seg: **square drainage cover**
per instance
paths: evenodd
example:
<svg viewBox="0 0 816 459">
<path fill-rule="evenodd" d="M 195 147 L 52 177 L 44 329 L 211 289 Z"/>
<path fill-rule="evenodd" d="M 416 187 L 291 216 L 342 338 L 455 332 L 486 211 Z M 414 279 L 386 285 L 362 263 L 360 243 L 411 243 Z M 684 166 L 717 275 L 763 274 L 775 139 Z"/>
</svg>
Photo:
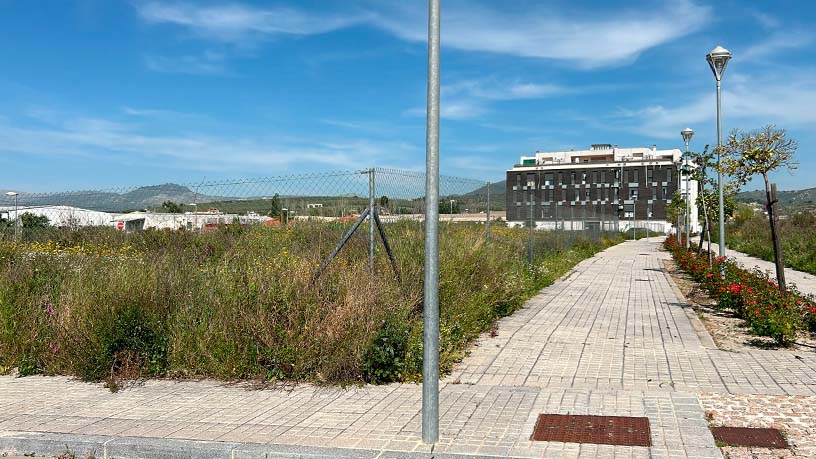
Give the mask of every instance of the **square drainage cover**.
<svg viewBox="0 0 816 459">
<path fill-rule="evenodd" d="M 765 428 L 725 427 L 711 427 L 712 434 L 717 442 L 730 446 L 737 446 L 771 448 L 777 448 L 784 449 L 789 448 L 787 441 L 778 429 Z"/>
<path fill-rule="evenodd" d="M 538 418 L 531 440 L 536 441 L 550 441 L 615 445 L 628 446 L 651 446 L 649 419 L 645 417 L 596 416 L 588 415 L 571 415 L 541 414 Z"/>
</svg>

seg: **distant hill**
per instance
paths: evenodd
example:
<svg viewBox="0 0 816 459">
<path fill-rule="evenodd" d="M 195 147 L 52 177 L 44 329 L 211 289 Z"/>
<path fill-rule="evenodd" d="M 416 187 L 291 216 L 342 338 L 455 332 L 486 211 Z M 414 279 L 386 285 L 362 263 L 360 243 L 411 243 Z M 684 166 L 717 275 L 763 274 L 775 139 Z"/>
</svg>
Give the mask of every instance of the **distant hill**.
<svg viewBox="0 0 816 459">
<path fill-rule="evenodd" d="M 782 191 L 778 191 L 779 206 L 786 210 L 816 209 L 816 188 L 807 188 L 809 189 Z M 743 203 L 754 203 L 765 204 L 765 190 L 754 190 L 752 191 L 744 191 L 737 194 L 736 201 Z"/>
<path fill-rule="evenodd" d="M 506 191 L 506 182 L 507 181 L 503 180 L 499 182 L 490 183 L 489 187 L 490 191 L 491 198 L 495 195 L 504 195 Z M 487 185 L 473 191 L 466 194 L 466 195 L 471 196 L 482 195 L 486 195 L 488 190 L 488 186 Z"/>
<path fill-rule="evenodd" d="M 146 208 L 157 207 L 166 201 L 172 201 L 178 204 L 185 204 L 218 201 L 231 198 L 208 196 L 197 194 L 187 187 L 175 184 L 170 183 L 166 184 L 141 187 L 122 193 L 107 191 L 80 191 L 60 193 L 27 194 L 21 193 L 19 205 L 24 206 L 41 206 L 64 205 L 109 212 L 120 212 L 128 210 L 141 210 Z"/>
</svg>

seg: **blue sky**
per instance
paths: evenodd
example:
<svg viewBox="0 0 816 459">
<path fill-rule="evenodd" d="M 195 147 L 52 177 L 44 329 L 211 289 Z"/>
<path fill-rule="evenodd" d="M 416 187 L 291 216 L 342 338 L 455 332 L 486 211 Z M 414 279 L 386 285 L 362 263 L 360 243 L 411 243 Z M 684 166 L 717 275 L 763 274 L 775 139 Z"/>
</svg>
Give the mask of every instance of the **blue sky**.
<svg viewBox="0 0 816 459">
<path fill-rule="evenodd" d="M 0 188 L 40 191 L 261 176 L 376 166 L 421 170 L 424 166 L 427 2 L 394 0 L 206 1 L 134 0 L 0 1 L 0 171 Z M 679 131 L 688 125 L 696 131 L 692 149 L 715 143 L 715 82 L 704 55 L 718 43 L 735 53 L 724 78 L 724 129 L 754 129 L 773 122 L 799 140 L 799 171 L 774 176 L 783 190 L 815 186 L 816 106 L 816 6 L 810 1 L 677 0 L 664 2 L 443 0 L 441 169 L 444 174 L 496 180 L 523 155 L 539 150 L 582 149 L 592 143 L 683 148 Z"/>
</svg>

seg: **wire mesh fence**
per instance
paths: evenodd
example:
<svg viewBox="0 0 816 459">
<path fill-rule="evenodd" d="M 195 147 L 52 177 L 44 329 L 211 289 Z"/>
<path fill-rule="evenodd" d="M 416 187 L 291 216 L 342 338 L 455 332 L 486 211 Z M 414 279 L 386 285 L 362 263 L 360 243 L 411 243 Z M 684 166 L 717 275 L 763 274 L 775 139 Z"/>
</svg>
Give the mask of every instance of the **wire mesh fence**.
<svg viewBox="0 0 816 459">
<path fill-rule="evenodd" d="M 155 230 L 207 232 L 231 225 L 281 227 L 302 223 L 332 225 L 336 240 L 348 239 L 355 230 L 360 244 L 367 240 L 372 267 L 375 239 L 384 242 L 388 233 L 401 225 L 416 225 L 413 234 L 421 230 L 425 209 L 425 173 L 395 169 L 373 168 L 359 171 L 340 171 L 237 180 L 204 181 L 184 184 L 169 183 L 156 185 L 49 193 L 6 192 L 0 195 L 0 240 L 35 241 L 46 230 L 68 231 L 91 227 L 127 233 Z M 600 240 L 613 234 L 625 233 L 629 236 L 645 236 L 651 229 L 638 222 L 638 228 L 616 213 L 563 203 L 549 203 L 516 210 L 514 221 L 506 221 L 504 190 L 484 181 L 452 176 L 441 176 L 439 212 L 442 224 L 482 225 L 485 239 L 490 239 L 491 226 L 519 226 L 530 229 L 526 243 L 533 263 L 536 250 L 554 244 L 562 248 L 580 239 Z M 390 237 L 389 258 L 392 248 L 397 257 L 421 256 L 420 240 L 400 240 L 400 232 Z M 376 229 L 366 213 L 372 204 L 379 225 Z"/>
<path fill-rule="evenodd" d="M 50 193 L 7 193 L 0 196 L 0 215 L 6 234 L 17 225 L 19 235 L 27 229 L 48 226 L 71 228 L 90 226 L 109 226 L 125 231 L 152 229 L 173 229 L 204 230 L 227 224 L 285 224 L 298 220 L 351 221 L 368 207 L 370 199 L 369 176 L 373 174 L 376 205 L 384 221 L 409 220 L 423 220 L 425 174 L 410 171 L 377 168 L 361 171 L 343 171 L 239 180 L 204 181 L 196 183 L 170 184 Z M 487 207 L 486 182 L 464 178 L 443 176 L 440 181 L 440 193 L 444 202 L 439 211 L 448 218 L 459 221 L 485 222 Z"/>
</svg>

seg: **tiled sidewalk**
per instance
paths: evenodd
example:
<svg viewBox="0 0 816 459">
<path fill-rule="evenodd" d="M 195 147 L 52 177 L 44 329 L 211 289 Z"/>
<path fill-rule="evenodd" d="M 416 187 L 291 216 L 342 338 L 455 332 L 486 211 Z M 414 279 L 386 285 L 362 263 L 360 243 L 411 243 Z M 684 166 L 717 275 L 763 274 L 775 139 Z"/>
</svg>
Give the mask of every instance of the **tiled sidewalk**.
<svg viewBox="0 0 816 459">
<path fill-rule="evenodd" d="M 501 321 L 497 337 L 483 337 L 454 373 L 442 381 L 440 439 L 433 453 L 527 457 L 721 457 L 708 428 L 698 394 L 816 395 L 816 359 L 812 353 L 797 355 L 783 351 L 726 352 L 708 348 L 698 334 L 697 318 L 687 310 L 660 264 L 669 255 L 658 250 L 660 239 L 624 243 L 581 263 L 574 272 L 531 299 L 524 309 Z M 85 438 L 98 447 L 108 441 L 105 452 L 125 441 L 147 448 L 137 441 L 203 440 L 202 445 L 225 449 L 230 457 L 260 457 L 271 452 L 279 457 L 297 457 L 292 450 L 333 457 L 427 457 L 430 447 L 420 442 L 421 387 L 412 384 L 340 389 L 301 385 L 292 390 L 255 390 L 209 382 L 153 381 L 113 394 L 97 385 L 46 377 L 18 378 L 0 377 L 0 450 L 40 431 L 48 438 Z M 651 422 L 653 448 L 628 447 L 529 441 L 539 413 L 647 416 Z"/>
</svg>

